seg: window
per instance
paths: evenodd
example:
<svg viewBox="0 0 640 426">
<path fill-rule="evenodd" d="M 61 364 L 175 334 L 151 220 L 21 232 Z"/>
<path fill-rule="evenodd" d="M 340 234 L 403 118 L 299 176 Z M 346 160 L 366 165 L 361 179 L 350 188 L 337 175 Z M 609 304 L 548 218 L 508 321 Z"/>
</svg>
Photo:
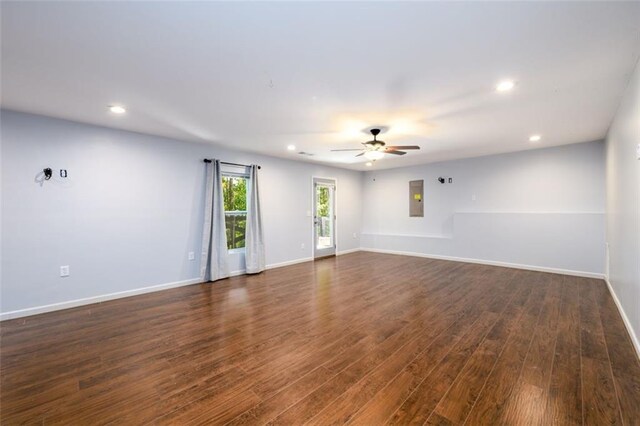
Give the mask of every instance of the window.
<svg viewBox="0 0 640 426">
<path fill-rule="evenodd" d="M 225 217 L 227 244 L 228 250 L 240 249 L 245 247 L 245 236 L 247 208 L 247 185 L 248 177 L 245 175 L 223 173 L 222 181 L 223 185 L 223 190 Z"/>
</svg>

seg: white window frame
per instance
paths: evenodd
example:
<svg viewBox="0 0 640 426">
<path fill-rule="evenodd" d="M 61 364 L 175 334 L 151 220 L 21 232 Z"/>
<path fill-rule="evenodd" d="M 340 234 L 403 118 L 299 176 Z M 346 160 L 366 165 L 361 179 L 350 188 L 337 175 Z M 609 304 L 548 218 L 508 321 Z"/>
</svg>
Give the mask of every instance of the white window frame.
<svg viewBox="0 0 640 426">
<path fill-rule="evenodd" d="M 247 167 L 242 166 L 231 166 L 223 165 L 221 170 L 221 174 L 223 178 L 243 178 L 247 180 L 247 186 L 250 179 L 250 175 Z M 243 247 L 228 249 L 228 253 L 230 254 L 245 253 L 246 245 L 246 228 L 245 231 L 245 247 Z M 225 234 L 226 232 L 226 224 L 225 226 Z M 245 217 L 247 212 L 245 210 Z M 246 195 L 248 196 L 248 191 Z M 225 215 L 227 213 L 225 210 Z"/>
</svg>

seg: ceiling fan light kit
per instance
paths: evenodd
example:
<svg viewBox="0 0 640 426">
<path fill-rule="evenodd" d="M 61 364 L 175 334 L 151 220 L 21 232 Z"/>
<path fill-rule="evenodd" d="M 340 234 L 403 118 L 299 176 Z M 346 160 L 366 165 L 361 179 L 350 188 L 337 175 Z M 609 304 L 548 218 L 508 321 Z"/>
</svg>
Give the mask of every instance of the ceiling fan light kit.
<svg viewBox="0 0 640 426">
<path fill-rule="evenodd" d="M 368 150 L 370 151 L 365 151 L 364 156 L 368 159 L 372 161 L 375 161 L 383 158 L 384 156 L 384 152 L 375 150 Z"/>
<path fill-rule="evenodd" d="M 417 150 L 421 148 L 418 146 L 386 146 L 385 141 L 377 140 L 377 136 L 380 132 L 380 129 L 376 128 L 370 130 L 370 131 L 374 138 L 373 140 L 363 143 L 364 147 L 363 149 L 342 149 L 332 150 L 333 152 L 342 151 L 362 151 L 361 153 L 356 155 L 356 157 L 363 156 L 369 160 L 375 161 L 383 158 L 385 154 L 402 155 L 406 154 L 405 150 Z"/>
</svg>

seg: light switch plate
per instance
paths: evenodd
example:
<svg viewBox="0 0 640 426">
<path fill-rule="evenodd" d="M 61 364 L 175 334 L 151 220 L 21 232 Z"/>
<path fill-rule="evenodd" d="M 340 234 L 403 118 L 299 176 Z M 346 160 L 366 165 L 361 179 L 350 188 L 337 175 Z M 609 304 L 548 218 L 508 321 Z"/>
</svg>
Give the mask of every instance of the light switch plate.
<svg viewBox="0 0 640 426">
<path fill-rule="evenodd" d="M 70 274 L 70 270 L 68 265 L 64 265 L 66 266 L 60 266 L 60 277 L 68 277 Z"/>
</svg>

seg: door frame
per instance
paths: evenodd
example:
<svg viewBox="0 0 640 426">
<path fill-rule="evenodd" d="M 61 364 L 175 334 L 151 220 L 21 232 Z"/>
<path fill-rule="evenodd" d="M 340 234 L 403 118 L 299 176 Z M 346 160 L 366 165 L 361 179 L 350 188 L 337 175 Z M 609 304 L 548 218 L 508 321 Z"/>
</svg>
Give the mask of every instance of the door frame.
<svg viewBox="0 0 640 426">
<path fill-rule="evenodd" d="M 339 219 L 338 208 L 338 179 L 334 177 L 317 176 L 311 175 L 311 213 L 310 217 L 311 235 L 312 259 L 316 261 L 316 255 L 315 232 L 316 232 L 314 219 L 315 213 L 315 179 L 333 181 L 334 185 L 334 213 L 335 217 L 334 222 L 334 234 L 335 256 L 337 256 L 339 244 L 338 239 L 338 223 Z"/>
</svg>

